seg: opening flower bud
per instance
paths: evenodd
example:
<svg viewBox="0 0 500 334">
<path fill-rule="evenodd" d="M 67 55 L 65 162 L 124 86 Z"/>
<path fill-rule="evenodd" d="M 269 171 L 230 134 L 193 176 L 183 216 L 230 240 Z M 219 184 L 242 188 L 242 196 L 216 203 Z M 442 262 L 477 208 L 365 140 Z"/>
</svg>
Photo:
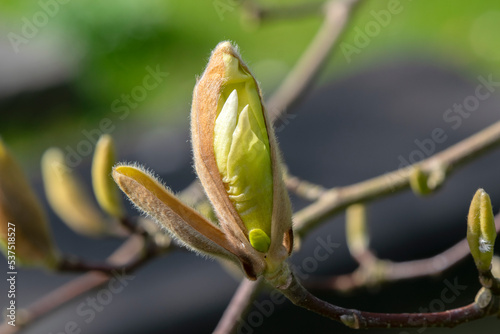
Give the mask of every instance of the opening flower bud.
<svg viewBox="0 0 500 334">
<path fill-rule="evenodd" d="M 111 176 L 112 168 L 115 163 L 115 151 L 113 139 L 108 133 L 100 137 L 96 145 L 92 163 L 92 183 L 95 196 L 99 204 L 103 210 L 112 216 L 120 218 L 124 215 L 124 212 L 119 192 L 117 187 Z"/>
<path fill-rule="evenodd" d="M 193 96 L 191 123 L 192 138 L 196 170 L 205 190 L 215 209 L 222 228 L 239 243 L 246 244 L 261 253 L 265 253 L 269 269 L 286 258 L 292 249 L 291 210 L 287 192 L 282 179 L 281 163 L 275 136 L 264 109 L 258 84 L 234 47 L 228 42 L 221 42 L 214 50 L 204 73 L 196 85 Z"/>
<path fill-rule="evenodd" d="M 283 180 L 279 151 L 273 131 L 265 113 L 257 83 L 233 46 L 228 42 L 222 42 L 215 48 L 205 71 L 194 89 L 191 116 L 191 133 L 196 171 L 218 219 L 218 224 L 213 224 L 204 217 L 181 202 L 150 174 L 137 166 L 123 165 L 114 168 L 113 177 L 121 189 L 139 208 L 152 217 L 182 243 L 191 249 L 202 253 L 219 257 L 240 265 L 249 279 L 263 276 L 276 287 L 290 284 L 290 271 L 285 261 L 293 249 L 293 239 L 290 201 Z"/>
<path fill-rule="evenodd" d="M 45 213 L 22 171 L 21 167 L 13 157 L 0 139 L 0 249 L 9 260 L 15 255 L 18 264 L 44 266 L 52 269 L 57 263 L 59 257 L 57 249 L 53 243 Z"/>
</svg>

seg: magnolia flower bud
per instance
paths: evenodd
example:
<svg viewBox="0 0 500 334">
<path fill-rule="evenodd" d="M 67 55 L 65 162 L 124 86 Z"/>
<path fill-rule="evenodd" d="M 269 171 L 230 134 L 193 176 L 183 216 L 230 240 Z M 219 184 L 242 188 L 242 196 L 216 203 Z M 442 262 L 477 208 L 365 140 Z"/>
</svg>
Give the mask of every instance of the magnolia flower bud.
<svg viewBox="0 0 500 334">
<path fill-rule="evenodd" d="M 273 272 L 292 250 L 291 207 L 282 177 L 282 170 L 279 152 L 274 133 L 264 109 L 260 91 L 256 81 L 234 47 L 228 42 L 221 42 L 214 50 L 205 71 L 195 87 L 192 106 L 191 123 L 192 140 L 196 171 L 219 218 L 221 228 L 235 244 L 250 246 L 264 256 L 268 269 Z"/>
<path fill-rule="evenodd" d="M 0 139 L 0 249 L 10 261 L 10 257 L 14 254 L 19 264 L 28 265 L 40 265 L 52 268 L 57 263 L 58 253 L 52 241 L 45 213 L 24 175 L 20 167 Z"/>
<path fill-rule="evenodd" d="M 112 167 L 115 163 L 115 152 L 113 140 L 110 135 L 102 135 L 96 145 L 92 163 L 92 182 L 94 193 L 99 204 L 104 211 L 115 217 L 120 218 L 124 215 L 123 208 L 119 192 L 117 187 L 111 176 Z"/>
<path fill-rule="evenodd" d="M 251 258 L 246 254 L 227 241 L 226 237 L 220 229 L 196 211 L 184 204 L 175 196 L 151 173 L 138 166 L 128 165 L 119 165 L 113 169 L 113 178 L 121 189 L 140 210 L 154 219 L 158 224 L 164 228 L 185 247 L 200 254 L 221 257 L 235 263 L 240 263 L 249 277 L 257 277 L 254 268 L 262 267 L 263 263 L 253 263 Z"/>
<path fill-rule="evenodd" d="M 489 270 L 491 265 L 494 245 L 497 233 L 496 232 L 494 217 L 489 195 L 482 189 L 478 189 L 471 202 L 468 218 L 467 238 L 472 256 L 473 256 L 476 266 L 480 272 L 485 272 Z"/>
<path fill-rule="evenodd" d="M 205 71 L 194 89 L 191 116 L 191 132 L 196 171 L 218 218 L 219 225 L 213 224 L 201 215 L 181 202 L 150 174 L 136 166 L 117 166 L 113 172 L 113 177 L 123 191 L 140 209 L 151 216 L 187 247 L 205 254 L 219 256 L 241 265 L 248 277 L 253 280 L 262 275 L 275 286 L 289 285 L 289 268 L 284 262 L 293 249 L 293 238 L 290 201 L 283 181 L 279 151 L 273 131 L 265 112 L 257 83 L 233 46 L 228 42 L 222 42 L 215 48 Z"/>
<path fill-rule="evenodd" d="M 73 172 L 66 164 L 63 152 L 55 148 L 51 148 L 46 151 L 42 158 L 42 173 L 47 200 L 54 211 L 64 223 L 76 232 L 86 235 L 93 236 L 99 236 L 109 232 L 109 227 L 98 208 L 94 205 L 89 194 L 82 183 Z"/>
</svg>

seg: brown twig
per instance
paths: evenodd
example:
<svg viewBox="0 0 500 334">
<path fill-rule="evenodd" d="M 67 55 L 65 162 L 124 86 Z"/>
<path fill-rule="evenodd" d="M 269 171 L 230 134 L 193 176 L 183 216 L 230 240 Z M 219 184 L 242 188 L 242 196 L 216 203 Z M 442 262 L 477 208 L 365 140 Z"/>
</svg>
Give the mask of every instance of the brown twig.
<svg viewBox="0 0 500 334">
<path fill-rule="evenodd" d="M 330 277 L 316 277 L 309 279 L 304 283 L 308 288 L 315 289 L 327 289 L 341 291 L 347 291 L 369 285 L 411 279 L 439 274 L 456 264 L 470 254 L 468 242 L 464 239 L 441 253 L 425 259 L 401 262 L 397 263 L 385 260 L 376 259 L 365 266 L 363 264 L 355 271 L 349 274 Z M 500 213 L 495 218 L 496 229 L 500 233 Z"/>
<path fill-rule="evenodd" d="M 213 333 L 216 334 L 226 334 L 235 332 L 240 324 L 241 319 L 251 306 L 252 301 L 254 300 L 262 284 L 262 280 L 252 281 L 244 278 L 233 296 L 218 324 Z"/>
<path fill-rule="evenodd" d="M 327 189 L 320 185 L 314 184 L 308 181 L 303 180 L 295 176 L 291 175 L 287 173 L 284 178 L 285 184 L 288 190 L 294 193 L 298 196 L 305 199 L 310 201 L 314 201 L 318 199 L 325 193 Z"/>
<path fill-rule="evenodd" d="M 111 275 L 118 270 L 129 272 L 134 271 L 144 264 L 164 251 L 158 247 L 147 238 L 144 247 L 135 259 L 124 264 L 117 265 L 113 263 L 89 263 L 75 257 L 63 257 L 58 265 L 56 270 L 61 273 L 66 272 L 83 273 L 93 271 L 100 272 L 107 275 Z"/>
<path fill-rule="evenodd" d="M 384 197 L 409 188 L 409 179 L 412 169 L 417 165 L 432 178 L 436 175 L 445 177 L 467 162 L 484 154 L 500 145 L 500 121 L 431 157 L 417 164 L 358 183 L 349 186 L 329 189 L 320 199 L 294 214 L 294 223 L 296 235 L 301 238 L 321 222 L 335 214 L 339 213 L 351 204 L 365 202 Z"/>
<path fill-rule="evenodd" d="M 347 309 L 330 304 L 320 299 L 313 295 L 302 286 L 292 274 L 291 284 L 287 287 L 281 289 L 281 292 L 291 301 L 296 305 L 317 313 L 333 320 L 339 321 L 352 328 L 389 328 L 393 327 L 397 328 L 404 327 L 453 327 L 459 324 L 482 318 L 486 316 L 499 313 L 499 295 L 492 295 L 489 291 L 481 290 L 486 296 L 481 296 L 477 298 L 475 302 L 463 307 L 441 312 L 427 313 L 383 313 L 365 312 L 351 309 Z"/>
</svg>

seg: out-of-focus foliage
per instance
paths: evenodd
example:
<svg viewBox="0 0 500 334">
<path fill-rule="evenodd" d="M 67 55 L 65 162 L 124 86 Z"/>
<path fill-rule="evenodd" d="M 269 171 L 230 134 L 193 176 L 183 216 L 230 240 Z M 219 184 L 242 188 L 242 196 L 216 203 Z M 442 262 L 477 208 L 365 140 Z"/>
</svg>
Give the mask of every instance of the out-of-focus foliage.
<svg viewBox="0 0 500 334">
<path fill-rule="evenodd" d="M 74 124 L 95 126 L 96 122 L 111 113 L 112 103 L 142 83 L 148 73 L 146 68 L 160 68 L 169 75 L 158 88 L 147 92 L 147 97 L 133 109 L 127 121 L 132 121 L 140 115 L 141 119 L 171 119 L 176 112 L 184 120 L 189 108 L 191 89 L 204 66 L 203 55 L 209 56 L 209 51 L 220 41 L 226 39 L 235 41 L 244 51 L 243 55 L 262 84 L 264 95 L 268 96 L 293 65 L 321 23 L 320 15 L 297 19 L 266 21 L 259 25 L 242 19 L 243 5 L 233 0 L 206 1 L 152 0 L 68 1 L 63 4 L 53 0 L 27 2 L 6 0 L 0 3 L 0 32 L 6 37 L 11 31 L 20 35 L 25 19 L 32 20 L 36 13 L 44 10 L 40 3 L 58 3 L 57 11 L 26 46 L 46 42 L 61 59 L 70 58 L 76 70 L 69 84 L 76 97 L 75 102 L 50 113 L 43 125 L 50 131 L 61 128 L 70 133 Z M 345 75 L 360 70 L 371 63 L 401 57 L 427 57 L 450 66 L 461 67 L 472 72 L 484 71 L 494 74 L 500 70 L 497 64 L 500 58 L 500 40 L 496 36 L 500 28 L 500 3 L 495 0 L 470 1 L 464 0 L 399 0 L 369 1 L 362 6 L 343 41 L 355 46 L 361 51 L 348 57 L 340 50 L 333 56 L 322 77 L 323 81 L 334 75 Z M 394 1 L 403 9 L 397 14 L 391 15 L 387 24 L 378 22 L 374 14 L 386 9 Z M 375 22 L 380 29 L 370 36 L 366 46 L 355 45 L 359 31 L 365 31 Z M 0 128 L 5 138 L 11 142 L 22 130 Z M 303 1 L 260 1 L 266 6 L 286 6 Z M 25 122 L 26 116 L 9 113 L 9 117 L 18 117 Z M 26 131 L 25 135 L 32 136 L 32 131 Z M 4 46 L 10 46 L 7 37 Z"/>
</svg>

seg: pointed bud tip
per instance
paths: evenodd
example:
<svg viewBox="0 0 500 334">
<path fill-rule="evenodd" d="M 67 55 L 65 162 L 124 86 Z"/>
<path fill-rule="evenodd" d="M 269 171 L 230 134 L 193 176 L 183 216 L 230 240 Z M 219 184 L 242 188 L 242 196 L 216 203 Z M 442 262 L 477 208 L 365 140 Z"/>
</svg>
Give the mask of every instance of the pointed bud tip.
<svg viewBox="0 0 500 334">
<path fill-rule="evenodd" d="M 219 43 L 214 50 L 214 53 L 220 52 L 223 53 L 234 54 L 232 55 L 238 54 L 237 47 L 233 46 L 233 44 L 229 41 L 223 41 Z"/>
<path fill-rule="evenodd" d="M 112 170 L 112 176 L 115 180 L 116 182 L 117 178 L 119 178 L 123 176 L 130 177 L 134 178 L 134 176 L 148 175 L 154 178 L 157 178 L 145 168 L 143 166 L 136 164 L 119 164 L 115 166 L 114 166 Z"/>
</svg>

